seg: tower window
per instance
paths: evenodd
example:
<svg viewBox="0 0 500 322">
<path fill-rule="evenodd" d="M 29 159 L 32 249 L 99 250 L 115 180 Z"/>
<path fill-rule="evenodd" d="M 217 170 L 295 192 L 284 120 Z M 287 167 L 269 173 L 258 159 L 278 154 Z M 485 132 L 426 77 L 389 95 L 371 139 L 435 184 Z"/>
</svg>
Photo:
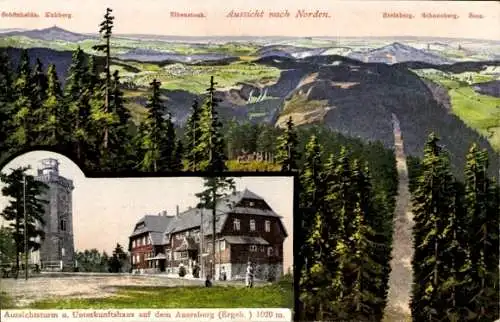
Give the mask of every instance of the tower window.
<svg viewBox="0 0 500 322">
<path fill-rule="evenodd" d="M 60 230 L 62 231 L 66 231 L 67 229 L 67 225 L 66 220 L 62 219 L 61 221 L 60 219 Z"/>
</svg>

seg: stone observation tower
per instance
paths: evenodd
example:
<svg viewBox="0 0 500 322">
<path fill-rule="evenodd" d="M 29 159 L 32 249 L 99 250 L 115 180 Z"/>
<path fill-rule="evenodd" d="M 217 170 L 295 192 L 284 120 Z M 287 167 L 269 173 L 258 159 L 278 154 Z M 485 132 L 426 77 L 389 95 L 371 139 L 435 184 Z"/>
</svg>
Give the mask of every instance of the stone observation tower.
<svg viewBox="0 0 500 322">
<path fill-rule="evenodd" d="M 59 161 L 55 159 L 50 158 L 41 160 L 35 179 L 48 185 L 49 188 L 43 197 L 48 201 L 45 207 L 45 224 L 44 228 L 45 234 L 45 239 L 42 243 L 39 254 L 39 259 L 42 269 L 69 270 L 73 270 L 75 257 L 74 250 L 73 222 L 72 217 L 72 192 L 74 188 L 72 180 L 63 177 L 59 175 Z"/>
</svg>

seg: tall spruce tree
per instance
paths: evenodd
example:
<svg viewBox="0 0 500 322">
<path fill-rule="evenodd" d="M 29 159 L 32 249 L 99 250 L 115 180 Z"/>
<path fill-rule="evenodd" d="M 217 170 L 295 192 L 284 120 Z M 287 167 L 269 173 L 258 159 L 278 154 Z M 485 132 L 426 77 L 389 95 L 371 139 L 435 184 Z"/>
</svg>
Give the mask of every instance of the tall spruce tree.
<svg viewBox="0 0 500 322">
<path fill-rule="evenodd" d="M 72 61 L 68 71 L 64 92 L 64 103 L 71 121 L 59 123 L 59 126 L 64 127 L 63 132 L 71 133 L 71 148 L 78 161 L 82 164 L 91 157 L 91 152 L 92 132 L 90 128 L 90 116 L 91 112 L 90 101 L 90 96 L 94 93 L 94 89 L 89 82 L 89 72 L 86 60 L 86 56 L 79 46 L 73 53 L 72 57 Z"/>
<path fill-rule="evenodd" d="M 7 140 L 12 133 L 13 132 L 12 123 L 14 115 L 14 100 L 13 89 L 14 77 L 9 58 L 5 50 L 1 50 L 0 53 L 0 151 L 4 151 L 8 149 Z"/>
<path fill-rule="evenodd" d="M 22 50 L 16 79 L 14 83 L 14 94 L 16 98 L 14 104 L 16 113 L 13 120 L 13 126 L 15 131 L 9 141 L 11 142 L 12 146 L 18 147 L 18 148 L 30 145 L 36 141 L 36 132 L 32 125 L 36 123 L 34 119 L 34 113 L 36 106 L 34 100 L 34 89 L 29 55 L 27 50 Z"/>
<path fill-rule="evenodd" d="M 44 70 L 41 60 L 37 57 L 33 72 L 32 78 L 34 89 L 34 101 L 38 104 L 38 108 L 45 101 L 46 97 L 46 93 L 48 86 L 48 78 Z"/>
<path fill-rule="evenodd" d="M 354 246 L 354 241 L 353 237 L 356 227 L 352 218 L 356 201 L 354 198 L 352 177 L 351 158 L 345 147 L 342 147 L 338 159 L 334 164 L 336 167 L 330 181 L 326 199 L 328 208 L 332 213 L 328 215 L 333 219 L 329 222 L 328 243 L 332 249 L 331 259 L 329 259 L 329 267 L 333 274 L 332 289 L 332 313 L 335 319 L 342 320 L 350 319 L 350 307 L 347 302 L 352 291 L 353 287 L 350 268 L 353 266 L 353 257 L 351 251 Z"/>
<path fill-rule="evenodd" d="M 348 303 L 350 306 L 350 318 L 359 321 L 382 321 L 386 301 L 385 293 L 380 291 L 384 286 L 385 276 L 384 263 L 380 263 L 377 257 L 376 248 L 384 245 L 376 245 L 376 235 L 377 233 L 367 220 L 376 211 L 374 203 L 374 194 L 372 188 L 370 176 L 367 166 L 362 167 L 358 160 L 354 160 L 352 168 L 353 172 L 352 181 L 355 204 L 352 219 L 354 223 L 354 230 L 353 234 L 350 238 L 353 242 L 350 252 L 352 253 L 352 264 L 348 278 L 352 281 L 352 291 L 348 298 Z"/>
<path fill-rule="evenodd" d="M 175 144 L 175 148 L 173 156 L 172 164 L 171 169 L 173 171 L 181 171 L 185 168 L 183 162 L 185 150 L 181 139 L 177 139 Z"/>
<path fill-rule="evenodd" d="M 412 199 L 412 210 L 414 217 L 413 236 L 414 240 L 414 255 L 412 260 L 413 280 L 412 296 L 410 305 L 413 321 L 440 321 L 447 316 L 448 310 L 452 308 L 443 291 L 447 286 L 443 283 L 449 279 L 451 271 L 444 254 L 448 247 L 450 242 L 448 234 L 449 227 L 448 218 L 454 217 L 455 207 L 455 200 L 454 181 L 450 171 L 448 160 L 443 150 L 438 144 L 439 139 L 431 132 L 425 145 L 424 154 L 421 167 L 422 173 Z"/>
<path fill-rule="evenodd" d="M 33 251 L 39 249 L 40 244 L 37 240 L 44 239 L 44 232 L 42 228 L 45 223 L 43 219 L 47 202 L 42 196 L 48 187 L 42 182 L 35 180 L 33 176 L 26 174 L 29 167 L 21 167 L 12 170 L 8 175 L 4 173 L 0 174 L 0 179 L 4 186 L 2 189 L 2 195 L 10 199 L 8 204 L 0 214 L 10 225 L 13 230 L 13 234 L 16 246 L 16 278 L 19 271 L 20 263 L 20 253 L 24 253 L 25 247 L 25 235 L 24 226 L 27 226 L 26 235 L 28 239 L 27 249 Z M 26 214 L 23 212 L 26 208 Z M 26 187 L 23 183 L 26 182 Z"/>
<path fill-rule="evenodd" d="M 162 102 L 160 95 L 160 82 L 154 80 L 151 84 L 152 89 L 152 93 L 146 105 L 149 113 L 142 128 L 142 148 L 144 152 L 140 165 L 142 171 L 171 171 L 174 163 L 176 148 L 175 130 L 169 112 L 167 118 L 165 118 L 166 109 Z"/>
<path fill-rule="evenodd" d="M 297 135 L 293 121 L 291 115 L 286 124 L 284 131 L 282 135 L 278 137 L 277 144 L 275 160 L 281 167 L 281 171 L 294 171 L 298 169 L 298 162 L 300 158 L 299 153 L 297 149 L 298 141 Z"/>
<path fill-rule="evenodd" d="M 465 170 L 465 206 L 467 214 L 469 250 L 471 267 L 470 272 L 471 276 L 470 291 L 470 309 L 475 315 L 475 321 L 492 321 L 498 319 L 499 291 L 498 287 L 499 239 L 499 200 L 497 187 L 495 182 L 488 178 L 488 153 L 484 150 L 480 150 L 477 144 L 473 144 L 467 154 Z"/>
<path fill-rule="evenodd" d="M 201 109 L 197 100 L 195 100 L 192 105 L 192 111 L 190 116 L 187 121 L 186 126 L 185 134 L 186 148 L 186 153 L 185 153 L 187 165 L 187 169 L 190 171 L 199 171 L 199 163 L 202 159 L 203 155 L 201 150 L 200 152 L 200 145 L 201 131 L 200 127 Z"/>
<path fill-rule="evenodd" d="M 231 193 L 235 192 L 235 183 L 233 178 L 225 177 L 207 177 L 203 179 L 204 181 L 204 190 L 196 194 L 200 201 L 196 208 L 201 208 L 210 209 L 212 213 L 211 220 L 211 226 L 209 230 L 205 230 L 204 233 L 211 236 L 212 241 L 211 254 L 212 264 L 210 268 L 210 275 L 214 280 L 216 269 L 216 250 L 217 232 L 216 228 L 217 218 L 217 208 L 222 199 Z"/>
<path fill-rule="evenodd" d="M 105 65 L 104 94 L 104 104 L 102 110 L 102 119 L 103 132 L 102 145 L 104 149 L 107 149 L 108 143 L 109 137 L 108 139 L 109 124 L 105 121 L 113 122 L 108 118 L 104 115 L 111 113 L 110 107 L 111 101 L 111 69 L 110 65 L 111 61 L 111 46 L 110 42 L 112 34 L 112 30 L 114 25 L 114 16 L 111 15 L 113 9 L 107 8 L 104 16 L 104 20 L 99 24 L 100 28 L 99 32 L 104 40 L 104 44 L 100 44 L 93 46 L 93 49 L 99 52 L 103 52 L 105 55 Z"/>
<path fill-rule="evenodd" d="M 301 291 L 300 298 L 303 305 L 301 309 L 303 312 L 302 320 L 306 320 L 318 318 L 323 318 L 323 311 L 326 309 L 328 297 L 320 293 L 326 291 L 324 287 L 328 282 L 328 273 L 324 261 L 324 256 L 320 255 L 325 252 L 324 247 L 324 226 L 325 222 L 323 204 L 324 190 L 322 156 L 322 148 L 318 141 L 316 136 L 312 135 L 306 146 L 304 157 L 305 160 L 300 177 L 300 182 L 301 188 L 299 206 L 302 217 L 302 226 L 300 230 L 304 234 L 296 237 L 305 240 L 299 252 L 299 260 L 297 261 L 297 269 L 300 273 L 300 278 L 299 282 Z"/>
<path fill-rule="evenodd" d="M 225 145 L 222 130 L 222 124 L 219 119 L 216 108 L 221 100 L 215 97 L 215 86 L 214 77 L 211 75 L 210 86 L 207 90 L 207 97 L 201 111 L 200 120 L 200 138 L 195 151 L 200 153 L 203 159 L 199 161 L 199 170 L 202 171 L 221 172 L 227 170 L 226 164 L 227 158 L 224 152 L 225 150 Z"/>
<path fill-rule="evenodd" d="M 55 65 L 51 64 L 48 68 L 47 77 L 47 86 L 45 98 L 42 107 L 39 111 L 39 120 L 41 121 L 39 129 L 40 143 L 44 145 L 53 146 L 59 145 L 64 146 L 68 146 L 70 135 L 67 127 L 62 124 L 71 120 L 63 100 L 63 92 L 56 71 Z"/>
<path fill-rule="evenodd" d="M 125 107 L 123 93 L 120 87 L 120 79 L 118 71 L 113 72 L 110 106 L 111 116 L 112 119 L 109 124 L 109 137 L 108 148 L 104 151 L 101 162 L 103 170 L 121 171 L 129 168 L 132 145 L 132 139 L 129 128 L 130 126 L 130 118 L 131 118 L 129 110 Z"/>
</svg>

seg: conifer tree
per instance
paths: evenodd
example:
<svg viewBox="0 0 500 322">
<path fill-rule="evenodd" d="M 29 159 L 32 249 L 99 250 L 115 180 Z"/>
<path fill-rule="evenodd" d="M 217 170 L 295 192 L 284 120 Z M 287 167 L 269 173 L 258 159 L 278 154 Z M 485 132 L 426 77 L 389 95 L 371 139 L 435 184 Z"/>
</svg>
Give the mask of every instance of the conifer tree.
<svg viewBox="0 0 500 322">
<path fill-rule="evenodd" d="M 412 296 L 410 305 L 413 321 L 438 321 L 447 316 L 447 312 L 450 308 L 450 303 L 445 299 L 443 290 L 447 287 L 443 283 L 449 279 L 451 270 L 443 254 L 449 246 L 450 241 L 446 235 L 449 231 L 448 218 L 454 217 L 455 207 L 454 203 L 455 199 L 454 183 L 446 156 L 438 144 L 439 139 L 432 133 L 427 140 L 424 150 L 424 156 L 421 166 L 422 173 L 412 199 L 414 222 L 413 234 L 414 240 L 414 255 L 412 260 L 413 274 L 413 283 Z"/>
<path fill-rule="evenodd" d="M 132 138 L 129 131 L 130 121 L 130 114 L 124 103 L 123 93 L 120 87 L 120 78 L 117 70 L 113 73 L 110 106 L 110 115 L 111 119 L 109 123 L 109 139 L 108 148 L 102 151 L 103 153 L 101 163 L 104 170 L 120 171 L 128 168 L 128 164 L 129 166 L 132 144 Z"/>
<path fill-rule="evenodd" d="M 33 130 L 35 135 L 36 139 L 32 144 L 37 145 L 44 142 L 41 141 L 42 134 L 40 131 L 46 121 L 43 118 L 43 110 L 42 112 L 43 105 L 46 99 L 48 83 L 48 79 L 43 69 L 43 65 L 41 61 L 37 57 L 33 71 L 32 79 L 33 85 L 33 92 L 32 96 L 33 104 L 32 119 L 34 123 L 32 123 Z"/>
<path fill-rule="evenodd" d="M 43 65 L 41 61 L 37 57 L 33 73 L 32 80 L 34 88 L 34 101 L 38 108 L 42 105 L 46 98 L 46 93 L 48 86 L 48 78 L 43 69 Z"/>
<path fill-rule="evenodd" d="M 12 229 L 16 246 L 16 272 L 19 273 L 20 253 L 24 253 L 25 248 L 24 227 L 27 228 L 26 234 L 28 237 L 28 250 L 39 250 L 40 244 L 35 240 L 38 238 L 43 240 L 44 236 L 44 232 L 41 228 L 45 223 L 43 218 L 45 211 L 44 207 L 48 203 L 42 196 L 48 187 L 42 182 L 35 180 L 33 176 L 26 174 L 29 167 L 21 167 L 12 170 L 9 174 L 0 174 L 1 182 L 5 185 L 2 189 L 2 195 L 9 198 L 9 203 L 3 210 L 0 215 L 4 220 L 9 222 Z M 23 212 L 26 208 L 26 214 Z M 26 186 L 23 185 L 26 181 Z"/>
<path fill-rule="evenodd" d="M 298 169 L 298 163 L 300 156 L 297 150 L 298 140 L 297 135 L 293 121 L 291 115 L 286 124 L 286 126 L 282 135 L 278 138 L 276 152 L 277 154 L 275 158 L 276 162 L 281 166 L 281 171 L 294 171 Z"/>
<path fill-rule="evenodd" d="M 0 151 L 4 151 L 7 150 L 7 140 L 13 131 L 12 127 L 12 123 L 14 115 L 14 100 L 13 89 L 14 77 L 9 58 L 4 50 L 0 50 L 0 55 Z"/>
<path fill-rule="evenodd" d="M 91 112 L 90 103 L 90 97 L 96 87 L 91 87 L 88 81 L 88 75 L 89 71 L 86 62 L 86 56 L 79 46 L 73 53 L 72 58 L 72 62 L 69 68 L 66 83 L 64 90 L 64 101 L 72 122 L 65 122 L 58 125 L 64 128 L 63 132 L 71 133 L 71 143 L 73 152 L 78 160 L 82 162 L 89 159 L 92 139 L 92 132 L 90 128 L 90 116 Z"/>
<path fill-rule="evenodd" d="M 183 165 L 184 151 L 184 147 L 182 142 L 180 139 L 176 140 L 171 169 L 173 171 L 182 171 L 184 167 Z"/>
<path fill-rule="evenodd" d="M 201 109 L 199 105 L 197 100 L 194 100 L 192 107 L 192 111 L 190 116 L 187 121 L 186 126 L 185 139 L 186 137 L 186 155 L 187 169 L 190 171 L 199 171 L 199 163 L 202 159 L 203 156 L 200 150 L 200 145 L 201 131 L 200 127 Z"/>
<path fill-rule="evenodd" d="M 175 130 L 169 112 L 167 118 L 164 117 L 166 110 L 161 100 L 160 93 L 160 82 L 154 80 L 151 84 L 152 89 L 152 93 L 146 106 L 149 112 L 142 130 L 142 146 L 144 153 L 141 161 L 140 166 L 143 171 L 171 171 L 176 150 Z"/>
<path fill-rule="evenodd" d="M 367 218 L 372 215 L 376 210 L 374 206 L 374 195 L 371 184 L 369 172 L 367 167 L 361 167 L 360 162 L 356 159 L 353 164 L 353 172 L 352 181 L 355 204 L 352 220 L 354 224 L 354 228 L 353 235 L 348 239 L 352 240 L 352 247 L 350 251 L 352 255 L 352 262 L 349 279 L 352 284 L 352 291 L 349 295 L 348 300 L 350 307 L 350 318 L 355 320 L 362 321 L 372 320 L 381 321 L 383 316 L 383 311 L 385 307 L 385 293 L 380 291 L 384 286 L 385 276 L 384 263 L 380 263 L 375 251 L 377 247 L 375 243 L 376 232 L 370 225 Z"/>
<path fill-rule="evenodd" d="M 113 121 L 106 117 L 106 114 L 111 113 L 110 106 L 111 94 L 111 72 L 110 68 L 111 58 L 111 50 L 110 42 L 112 34 L 112 30 L 114 25 L 114 16 L 111 15 L 113 9 L 107 8 L 104 16 L 104 20 L 101 22 L 99 32 L 104 40 L 104 44 L 101 44 L 93 46 L 93 49 L 99 52 L 104 52 L 105 56 L 105 69 L 104 92 L 104 104 L 102 110 L 102 114 L 100 118 L 103 122 L 103 142 L 102 144 L 104 149 L 107 149 L 108 143 L 109 137 L 108 139 L 109 132 L 108 134 L 109 129 L 106 121 L 112 122 Z"/>
<path fill-rule="evenodd" d="M 353 246 L 354 223 L 352 217 L 355 204 L 353 193 L 351 160 L 346 149 L 342 147 L 339 157 L 333 164 L 335 167 L 333 174 L 327 184 L 329 187 L 326 198 L 327 206 L 331 213 L 327 216 L 331 218 L 328 224 L 329 229 L 327 242 L 332 249 L 332 254 L 328 265 L 333 274 L 332 289 L 332 313 L 335 319 L 342 320 L 349 319 L 349 308 L 347 301 L 352 290 L 352 286 L 349 274 L 353 259 L 350 250 Z"/>
<path fill-rule="evenodd" d="M 47 86 L 45 98 L 42 107 L 39 112 L 39 118 L 42 122 L 39 129 L 40 140 L 41 144 L 51 146 L 59 145 L 66 146 L 69 140 L 70 133 L 69 131 L 65 132 L 68 127 L 63 125 L 64 122 L 70 122 L 70 117 L 63 101 L 63 94 L 59 80 L 56 71 L 55 65 L 51 64 L 48 68 L 47 77 Z"/>
<path fill-rule="evenodd" d="M 199 170 L 202 171 L 221 172 L 227 169 L 226 164 L 227 158 L 224 152 L 225 150 L 225 145 L 222 130 L 222 124 L 219 119 L 216 109 L 220 100 L 215 97 L 215 84 L 213 76 L 211 76 L 210 86 L 207 90 L 207 97 L 205 103 L 202 108 L 200 118 L 200 137 L 198 145 L 195 149 L 196 152 L 199 152 L 202 158 L 199 163 Z"/>
<path fill-rule="evenodd" d="M 32 125 L 36 123 L 34 117 L 35 104 L 34 99 L 34 89 L 29 56 L 27 50 L 22 50 L 16 79 L 14 83 L 14 91 L 16 99 L 14 104 L 16 113 L 13 120 L 13 127 L 16 129 L 11 138 L 11 143 L 13 146 L 20 147 L 27 146 L 35 142 L 36 142 L 36 132 Z"/>
<path fill-rule="evenodd" d="M 324 223 L 322 203 L 323 201 L 323 189 L 322 174 L 323 170 L 322 163 L 322 148 L 318 141 L 316 136 L 312 135 L 306 146 L 304 157 L 305 159 L 300 178 L 301 189 L 299 206 L 302 217 L 302 226 L 300 230 L 305 235 L 295 237 L 305 241 L 299 251 L 298 261 L 296 260 L 297 269 L 300 273 L 300 287 L 301 291 L 300 298 L 304 306 L 302 310 L 306 315 L 301 318 L 306 319 L 315 318 L 319 303 L 317 293 L 323 285 L 325 276 L 325 269 L 322 256 L 318 256 L 322 251 L 321 239 L 324 237 L 321 231 Z"/>
<path fill-rule="evenodd" d="M 498 310 L 499 296 L 498 281 L 499 273 L 498 269 L 499 257 L 498 239 L 499 231 L 499 217 L 498 190 L 495 182 L 488 178 L 488 156 L 486 150 L 482 150 L 474 143 L 467 154 L 465 170 L 465 207 L 467 211 L 469 248 L 471 268 L 470 298 L 470 309 L 475 315 L 476 321 L 492 321 L 498 319 Z"/>
<path fill-rule="evenodd" d="M 200 201 L 196 208 L 201 208 L 210 209 L 212 213 L 210 229 L 204 233 L 211 235 L 212 243 L 211 251 L 212 264 L 210 268 L 210 276 L 215 280 L 215 261 L 216 255 L 215 251 L 216 247 L 216 238 L 217 232 L 216 227 L 218 202 L 229 194 L 235 192 L 235 183 L 233 178 L 225 177 L 207 177 L 203 179 L 204 181 L 204 190 L 196 194 Z"/>
</svg>

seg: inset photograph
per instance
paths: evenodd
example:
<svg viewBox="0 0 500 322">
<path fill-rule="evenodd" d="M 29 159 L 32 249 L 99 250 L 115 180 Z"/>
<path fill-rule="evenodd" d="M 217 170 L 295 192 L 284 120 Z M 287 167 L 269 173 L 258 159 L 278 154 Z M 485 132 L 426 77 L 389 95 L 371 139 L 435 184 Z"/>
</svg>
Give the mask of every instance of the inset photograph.
<svg viewBox="0 0 500 322">
<path fill-rule="evenodd" d="M 3 308 L 57 309 L 128 308 L 293 308 L 293 201 L 294 178 L 285 176 L 265 176 L 223 177 L 164 177 L 86 178 L 76 164 L 66 157 L 52 152 L 37 151 L 25 154 L 8 163 L 1 171 L 0 223 L 1 297 Z"/>
</svg>

